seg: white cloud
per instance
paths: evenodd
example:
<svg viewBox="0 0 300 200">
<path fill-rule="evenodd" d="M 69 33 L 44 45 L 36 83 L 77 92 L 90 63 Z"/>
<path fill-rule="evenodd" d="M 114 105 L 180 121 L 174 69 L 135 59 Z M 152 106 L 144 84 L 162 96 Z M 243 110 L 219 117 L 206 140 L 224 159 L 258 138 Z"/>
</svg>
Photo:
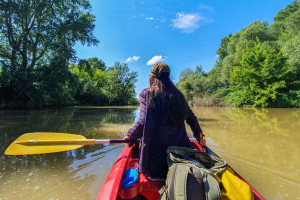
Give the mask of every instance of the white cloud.
<svg viewBox="0 0 300 200">
<path fill-rule="evenodd" d="M 127 58 L 126 63 L 127 63 L 139 60 L 140 58 L 140 56 L 135 56 Z"/>
<path fill-rule="evenodd" d="M 154 20 L 154 18 L 152 17 L 149 17 L 144 19 L 148 20 Z"/>
<path fill-rule="evenodd" d="M 163 58 L 162 55 L 156 55 L 150 59 L 147 63 L 147 65 L 153 65 L 158 62 L 162 62 L 162 61 L 166 60 L 167 57 Z"/>
<path fill-rule="evenodd" d="M 214 13 L 215 11 L 213 7 L 207 5 L 199 4 L 199 9 L 207 10 L 208 11 Z"/>
<path fill-rule="evenodd" d="M 178 29 L 182 30 L 182 32 L 189 33 L 193 32 L 196 29 L 200 27 L 200 25 L 202 25 L 206 24 L 206 19 L 198 13 L 193 13 L 195 14 L 189 13 L 178 12 L 176 15 L 176 18 L 172 20 L 172 27 Z"/>
</svg>

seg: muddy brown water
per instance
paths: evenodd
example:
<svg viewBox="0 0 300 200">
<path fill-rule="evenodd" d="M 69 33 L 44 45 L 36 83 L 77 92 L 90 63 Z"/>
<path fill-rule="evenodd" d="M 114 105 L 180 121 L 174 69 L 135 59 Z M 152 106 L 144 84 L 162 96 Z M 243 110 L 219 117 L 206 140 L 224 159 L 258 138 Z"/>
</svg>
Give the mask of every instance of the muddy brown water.
<svg viewBox="0 0 300 200">
<path fill-rule="evenodd" d="M 8 145 L 23 133 L 32 132 L 58 132 L 79 134 L 89 138 L 101 139 L 106 138 L 122 138 L 138 117 L 139 113 L 138 107 L 78 107 L 74 108 L 35 110 L 0 110 L 0 199 L 20 199 L 24 200 L 35 199 L 95 199 L 110 169 L 124 146 L 123 144 L 99 145 L 88 146 L 72 151 L 51 154 L 23 156 L 4 156 L 3 154 Z M 300 109 L 265 109 L 243 108 L 206 108 L 194 107 L 193 109 L 206 136 L 208 146 L 223 158 L 242 176 L 249 182 L 267 199 L 300 199 Z"/>
</svg>

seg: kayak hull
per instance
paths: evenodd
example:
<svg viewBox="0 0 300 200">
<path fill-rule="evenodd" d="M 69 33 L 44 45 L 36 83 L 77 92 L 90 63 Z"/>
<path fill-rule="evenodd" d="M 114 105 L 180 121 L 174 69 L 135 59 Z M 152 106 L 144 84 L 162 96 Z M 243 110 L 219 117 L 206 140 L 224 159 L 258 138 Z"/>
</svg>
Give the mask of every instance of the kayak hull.
<svg viewBox="0 0 300 200">
<path fill-rule="evenodd" d="M 121 200 L 125 199 L 130 200 L 146 199 L 157 200 L 159 197 L 159 189 L 165 184 L 163 180 L 150 180 L 143 174 L 139 173 L 137 181 L 132 187 L 128 188 L 122 188 L 121 185 L 122 179 L 123 181 L 125 171 L 132 168 L 138 170 L 139 144 L 137 143 L 131 147 L 126 144 L 110 171 L 97 197 L 97 200 Z M 233 171 L 234 171 L 235 175 L 250 186 L 254 195 L 255 199 L 261 200 L 264 199 L 252 186 L 248 183 L 236 172 L 229 166 Z M 193 148 L 202 151 L 204 151 L 202 147 L 194 140 L 190 138 Z M 206 151 L 211 154 L 217 156 L 216 154 L 206 147 Z"/>
</svg>

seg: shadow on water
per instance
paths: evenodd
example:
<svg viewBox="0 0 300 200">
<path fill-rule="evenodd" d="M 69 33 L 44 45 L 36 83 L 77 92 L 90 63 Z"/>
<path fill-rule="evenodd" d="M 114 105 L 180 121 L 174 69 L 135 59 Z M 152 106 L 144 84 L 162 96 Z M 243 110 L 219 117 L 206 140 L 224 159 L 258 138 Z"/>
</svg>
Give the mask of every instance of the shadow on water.
<svg viewBox="0 0 300 200">
<path fill-rule="evenodd" d="M 42 110 L 0 110 L 0 144 L 1 148 L 0 159 L 0 199 L 95 199 L 108 172 L 124 145 L 92 145 L 83 147 L 72 151 L 49 154 L 21 156 L 4 156 L 3 154 L 7 146 L 23 133 L 32 132 L 59 132 L 79 134 L 91 139 L 112 138 L 123 138 L 125 133 L 133 123 L 136 117 L 137 107 L 123 109 L 115 108 L 98 109 L 82 108 L 50 109 Z"/>
</svg>

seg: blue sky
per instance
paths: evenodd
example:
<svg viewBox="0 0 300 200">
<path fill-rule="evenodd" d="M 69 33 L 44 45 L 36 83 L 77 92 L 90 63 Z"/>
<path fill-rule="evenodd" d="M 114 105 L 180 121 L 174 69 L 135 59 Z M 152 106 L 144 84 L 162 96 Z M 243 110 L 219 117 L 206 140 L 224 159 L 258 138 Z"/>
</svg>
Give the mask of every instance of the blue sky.
<svg viewBox="0 0 300 200">
<path fill-rule="evenodd" d="M 94 34 L 100 41 L 99 46 L 86 46 L 76 45 L 77 56 L 82 59 L 97 57 L 105 62 L 108 67 L 113 66 L 116 61 L 123 63 L 127 63 L 131 70 L 138 73 L 138 81 L 136 85 L 137 96 L 143 88 L 149 87 L 148 75 L 154 62 L 162 61 L 168 64 L 171 69 L 171 79 L 178 83 L 180 72 L 184 69 L 188 67 L 195 69 L 196 65 L 202 65 L 204 71 L 208 72 L 212 69 L 217 58 L 216 52 L 220 44 L 221 39 L 231 33 L 237 32 L 251 23 L 256 20 L 266 20 L 270 25 L 273 21 L 273 18 L 280 9 L 284 9 L 286 5 L 291 4 L 293 0 L 209 0 L 160 1 L 148 0 L 91 0 L 92 12 L 96 17 Z"/>
</svg>

